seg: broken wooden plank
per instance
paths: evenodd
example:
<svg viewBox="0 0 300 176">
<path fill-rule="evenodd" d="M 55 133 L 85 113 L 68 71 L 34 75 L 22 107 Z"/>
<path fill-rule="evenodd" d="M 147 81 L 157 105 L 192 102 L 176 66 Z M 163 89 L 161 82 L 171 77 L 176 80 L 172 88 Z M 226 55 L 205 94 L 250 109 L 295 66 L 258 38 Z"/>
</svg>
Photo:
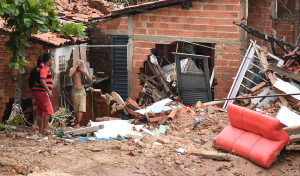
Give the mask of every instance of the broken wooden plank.
<svg viewBox="0 0 300 176">
<path fill-rule="evenodd" d="M 300 150 L 300 145 L 286 145 L 285 149 L 288 150 Z"/>
<path fill-rule="evenodd" d="M 300 82 L 300 75 L 295 74 L 295 73 L 282 68 L 275 66 L 277 65 L 269 64 L 269 66 L 268 66 L 270 70 L 274 71 L 278 73 L 288 77 L 289 78 L 291 78 L 295 80 Z"/>
<path fill-rule="evenodd" d="M 64 134 L 69 135 L 75 135 L 84 134 L 97 131 L 100 129 L 102 129 L 105 127 L 102 125 L 98 125 L 100 126 L 87 127 L 78 129 L 72 130 L 65 132 L 64 133 Z"/>
<path fill-rule="evenodd" d="M 250 91 L 252 93 L 258 90 L 267 85 L 267 83 L 266 82 L 262 82 L 257 85 L 251 88 Z"/>
<path fill-rule="evenodd" d="M 223 100 L 219 100 L 221 101 L 212 101 L 203 103 L 204 106 L 216 105 L 220 104 L 224 104 L 225 101 Z"/>
<path fill-rule="evenodd" d="M 186 152 L 189 154 L 198 156 L 202 156 L 202 158 L 207 159 L 211 159 L 221 161 L 231 161 L 233 159 L 233 155 L 226 153 L 221 153 L 216 151 L 212 151 L 196 149 L 191 149 Z"/>
<path fill-rule="evenodd" d="M 162 84 L 165 91 L 173 96 L 173 97 L 176 96 L 174 92 L 171 90 L 167 84 L 167 82 L 165 78 L 164 79 L 164 74 L 163 76 L 158 67 L 159 66 L 154 65 L 153 67 L 154 69 L 157 73 L 157 74 L 159 77 L 161 81 L 161 85 Z"/>
<path fill-rule="evenodd" d="M 260 50 L 259 58 L 261 62 L 264 69 L 265 70 L 267 70 L 266 72 L 267 76 L 270 80 L 271 84 L 274 85 L 277 80 L 275 78 L 272 72 L 268 70 L 268 66 L 269 65 L 267 59 L 268 54 L 267 47 L 263 46 L 262 46 Z M 288 105 L 289 105 L 287 101 L 284 97 L 280 96 L 279 95 L 279 99 L 280 101 L 283 105 L 288 107 Z"/>
<path fill-rule="evenodd" d="M 300 140 L 300 134 L 296 135 L 294 135 L 290 137 L 290 142 L 299 142 Z"/>
<path fill-rule="evenodd" d="M 121 120 L 121 118 L 111 117 L 103 116 L 105 117 L 98 117 L 97 116 L 96 121 L 104 121 L 117 120 Z"/>
<path fill-rule="evenodd" d="M 286 127 L 282 129 L 289 135 L 289 136 L 294 135 L 300 134 L 300 125 L 296 126 L 290 127 Z"/>
<path fill-rule="evenodd" d="M 151 81 L 153 84 L 158 85 L 159 85 L 157 81 L 155 81 L 152 77 L 148 77 L 150 76 L 143 74 L 145 73 L 139 73 L 140 75 L 141 76 L 145 78 L 147 80 Z"/>
<path fill-rule="evenodd" d="M 155 88 L 154 84 L 153 86 L 152 83 L 151 83 L 147 80 L 145 80 L 147 79 L 142 76 L 140 74 L 139 77 L 142 81 L 146 83 L 147 85 L 148 86 L 153 89 Z"/>
</svg>

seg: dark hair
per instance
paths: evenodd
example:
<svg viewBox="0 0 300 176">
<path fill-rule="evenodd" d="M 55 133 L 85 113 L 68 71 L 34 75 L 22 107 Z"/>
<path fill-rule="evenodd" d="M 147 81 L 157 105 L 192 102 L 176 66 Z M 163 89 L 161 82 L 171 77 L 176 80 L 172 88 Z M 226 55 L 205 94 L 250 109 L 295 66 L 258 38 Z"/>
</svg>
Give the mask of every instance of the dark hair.
<svg viewBox="0 0 300 176">
<path fill-rule="evenodd" d="M 38 58 L 37 62 L 37 66 L 41 64 L 42 62 L 43 64 L 43 55 L 40 55 Z"/>
<path fill-rule="evenodd" d="M 43 56 L 43 62 L 46 63 L 52 56 L 53 55 L 49 53 L 45 53 Z"/>
</svg>

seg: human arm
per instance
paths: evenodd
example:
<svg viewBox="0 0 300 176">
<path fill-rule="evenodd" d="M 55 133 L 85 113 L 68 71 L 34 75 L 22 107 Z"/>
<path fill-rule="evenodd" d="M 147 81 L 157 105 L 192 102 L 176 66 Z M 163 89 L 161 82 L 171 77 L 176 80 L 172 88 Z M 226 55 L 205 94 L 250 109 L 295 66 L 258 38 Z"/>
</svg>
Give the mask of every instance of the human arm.
<svg viewBox="0 0 300 176">
<path fill-rule="evenodd" d="M 78 61 L 77 64 L 73 67 L 70 69 L 69 73 L 69 77 L 71 77 L 71 79 L 73 75 L 79 66 L 80 64 Z"/>
<path fill-rule="evenodd" d="M 52 96 L 52 92 L 49 88 L 47 84 L 46 79 L 48 75 L 48 73 L 50 69 L 51 68 L 43 66 L 40 70 L 39 73 L 40 71 L 40 82 L 42 86 L 46 91 L 51 98 Z"/>
<path fill-rule="evenodd" d="M 75 72 L 77 68 L 77 66 L 73 67 L 72 67 L 69 72 L 69 75 L 67 76 L 72 77 Z"/>
<path fill-rule="evenodd" d="M 89 81 L 92 81 L 92 77 L 90 75 L 88 71 L 85 67 L 81 67 L 79 70 L 84 73 Z"/>
<path fill-rule="evenodd" d="M 45 79 L 41 78 L 40 81 L 42 86 L 46 91 L 48 93 L 49 97 L 52 97 L 52 90 L 49 89 L 46 83 Z"/>
</svg>

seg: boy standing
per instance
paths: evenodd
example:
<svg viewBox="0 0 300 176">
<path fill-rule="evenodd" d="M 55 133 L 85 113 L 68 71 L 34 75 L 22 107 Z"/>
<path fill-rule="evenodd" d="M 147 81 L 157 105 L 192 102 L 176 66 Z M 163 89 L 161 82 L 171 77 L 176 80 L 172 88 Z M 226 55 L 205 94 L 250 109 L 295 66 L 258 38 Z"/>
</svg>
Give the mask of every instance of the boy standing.
<svg viewBox="0 0 300 176">
<path fill-rule="evenodd" d="M 82 118 L 83 113 L 86 112 L 86 95 L 84 85 L 84 74 L 90 82 L 91 80 L 92 82 L 92 77 L 89 75 L 88 71 L 83 65 L 84 62 L 82 60 L 78 60 L 76 63 L 76 65 L 70 69 L 69 75 L 73 80 L 72 94 L 72 98 L 75 114 L 75 123 L 77 128 L 81 126 L 79 124 Z"/>
</svg>

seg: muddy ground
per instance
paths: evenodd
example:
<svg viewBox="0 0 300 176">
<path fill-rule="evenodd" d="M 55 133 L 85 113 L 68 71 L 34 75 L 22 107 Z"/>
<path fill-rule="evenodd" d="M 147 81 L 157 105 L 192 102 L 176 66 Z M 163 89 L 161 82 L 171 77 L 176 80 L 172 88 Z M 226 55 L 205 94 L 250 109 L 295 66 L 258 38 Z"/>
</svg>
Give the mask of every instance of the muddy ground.
<svg viewBox="0 0 300 176">
<path fill-rule="evenodd" d="M 84 175 L 117 176 L 131 175 L 135 176 L 146 175 L 146 176 L 157 175 L 179 176 L 184 175 L 192 176 L 207 175 L 231 175 L 235 176 L 250 175 L 281 175 L 283 176 L 300 175 L 300 152 L 283 150 L 276 161 L 272 165 L 269 169 L 265 169 L 243 158 L 232 155 L 230 161 L 218 161 L 210 159 L 204 159 L 199 156 L 195 156 L 188 153 L 183 153 L 176 151 L 181 148 L 187 151 L 193 149 L 199 149 L 212 151 L 217 151 L 213 146 L 214 140 L 216 136 L 222 129 L 228 125 L 227 112 L 218 112 L 215 114 L 207 115 L 203 113 L 198 113 L 194 115 L 179 113 L 175 119 L 167 123 L 176 130 L 168 131 L 166 135 L 154 136 L 144 133 L 142 138 L 138 143 L 131 139 L 123 141 L 88 141 L 88 142 L 61 140 L 63 139 L 51 136 L 48 138 L 39 138 L 33 137 L 34 131 L 28 127 L 18 127 L 10 132 L 0 132 L 0 175 L 61 176 L 80 176 Z M 201 118 L 203 122 L 190 132 L 184 132 L 185 127 L 191 129 L 193 125 L 193 119 L 196 117 Z M 155 127 L 156 123 L 150 126 Z"/>
</svg>

